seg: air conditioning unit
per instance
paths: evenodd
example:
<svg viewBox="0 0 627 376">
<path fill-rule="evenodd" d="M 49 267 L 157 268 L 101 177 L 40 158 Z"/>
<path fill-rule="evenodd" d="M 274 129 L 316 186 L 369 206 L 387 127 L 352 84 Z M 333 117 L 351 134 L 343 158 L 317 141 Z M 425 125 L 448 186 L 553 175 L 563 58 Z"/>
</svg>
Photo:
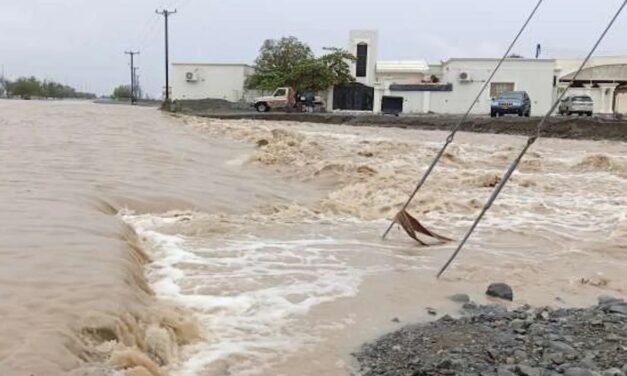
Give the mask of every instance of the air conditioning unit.
<svg viewBox="0 0 627 376">
<path fill-rule="evenodd" d="M 461 72 L 460 74 L 459 72 L 458 78 L 460 82 L 471 82 L 472 80 L 470 76 L 467 72 Z"/>
<path fill-rule="evenodd" d="M 187 72 L 185 76 L 187 82 L 196 82 L 198 81 L 198 77 L 196 73 L 194 72 Z"/>
</svg>

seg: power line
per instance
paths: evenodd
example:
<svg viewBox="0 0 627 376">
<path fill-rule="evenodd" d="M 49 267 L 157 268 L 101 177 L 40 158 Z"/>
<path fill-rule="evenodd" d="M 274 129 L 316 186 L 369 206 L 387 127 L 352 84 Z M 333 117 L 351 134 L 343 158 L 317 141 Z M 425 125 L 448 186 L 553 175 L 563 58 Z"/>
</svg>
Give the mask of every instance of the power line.
<svg viewBox="0 0 627 376">
<path fill-rule="evenodd" d="M 134 57 L 135 55 L 139 55 L 141 53 L 138 51 L 134 51 L 130 50 L 132 51 L 125 51 L 125 54 L 130 55 L 130 62 L 131 84 L 131 104 L 135 104 L 136 100 L 135 95 L 135 74 Z"/>
<path fill-rule="evenodd" d="M 514 46 L 527 27 L 530 22 L 542 4 L 544 0 L 539 0 L 512 41 L 504 54 L 495 67 L 490 76 L 484 83 L 476 97 L 470 105 L 467 111 L 458 123 L 454 126 L 442 147 L 430 165 L 402 208 L 398 214 L 405 212 L 434 169 L 439 162 L 448 147 L 454 140 L 456 134 L 469 117 L 473 109 L 502 65 L 509 55 Z M 396 222 L 395 218 L 389 225 L 381 238 L 385 239 L 393 227 Z"/>
<path fill-rule="evenodd" d="M 169 16 L 177 13 L 177 10 L 171 11 L 165 9 L 161 11 L 157 10 L 156 9 L 156 13 L 164 17 L 165 29 L 165 102 L 169 102 L 170 97 L 169 74 Z"/>
<path fill-rule="evenodd" d="M 468 240 L 486 213 L 497 199 L 500 193 L 510 178 L 529 149 L 541 135 L 541 132 L 545 124 L 556 109 L 565 95 L 567 91 L 573 84 L 595 52 L 627 4 L 627 0 L 624 0 L 622 4 L 616 12 L 592 48 L 587 55 L 574 75 L 567 89 L 562 92 L 554 102 L 549 110 L 542 119 L 537 126 L 535 134 L 529 137 L 525 145 L 517 157 L 512 163 L 492 193 L 482 210 L 469 229 L 461 242 L 452 255 L 438 273 L 438 279 L 443 274 L 454 260 Z"/>
</svg>

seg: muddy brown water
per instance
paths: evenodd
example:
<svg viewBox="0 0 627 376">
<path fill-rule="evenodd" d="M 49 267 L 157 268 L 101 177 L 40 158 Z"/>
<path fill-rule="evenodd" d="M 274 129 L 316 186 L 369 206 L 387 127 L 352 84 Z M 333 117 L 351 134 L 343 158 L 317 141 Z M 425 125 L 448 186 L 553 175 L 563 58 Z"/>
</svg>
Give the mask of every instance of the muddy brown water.
<svg viewBox="0 0 627 376">
<path fill-rule="evenodd" d="M 463 291 L 481 303 L 487 282 L 506 281 L 514 287 L 516 303 L 563 306 L 590 305 L 601 294 L 625 296 L 627 261 L 627 145 L 622 142 L 544 139 L 538 142 L 452 269 L 439 281 L 433 277 L 456 243 L 419 248 L 395 229 L 389 241 L 381 241 L 380 234 L 445 136 L 443 132 L 241 120 L 216 120 L 167 116 L 153 109 L 71 102 L 0 102 L 0 375 L 103 375 L 107 369 L 123 375 L 349 375 L 352 368 L 350 353 L 361 343 L 410 322 L 428 319 L 427 306 L 444 315 L 457 309 L 445 296 Z M 411 209 L 434 230 L 459 239 L 524 138 L 463 133 Z"/>
</svg>

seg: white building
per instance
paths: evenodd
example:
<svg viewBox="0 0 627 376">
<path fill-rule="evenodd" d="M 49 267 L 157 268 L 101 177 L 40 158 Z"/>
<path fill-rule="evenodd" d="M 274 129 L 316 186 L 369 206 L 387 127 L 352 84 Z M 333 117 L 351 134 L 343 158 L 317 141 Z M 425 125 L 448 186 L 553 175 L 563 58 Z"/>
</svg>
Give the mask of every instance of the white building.
<svg viewBox="0 0 627 376">
<path fill-rule="evenodd" d="M 349 50 L 358 58 L 352 65 L 352 71 L 356 79 L 356 84 L 342 88 L 335 88 L 330 101 L 333 110 L 371 111 L 378 113 L 385 109 L 394 108 L 405 113 L 446 113 L 459 114 L 465 112 L 498 63 L 498 58 L 453 58 L 437 64 L 428 64 L 423 60 L 401 61 L 379 61 L 377 56 L 378 46 L 378 35 L 376 31 L 361 30 L 350 32 Z M 512 58 L 505 61 L 472 111 L 477 114 L 489 114 L 491 99 L 504 91 L 527 91 L 532 101 L 532 115 L 541 115 L 547 112 L 559 92 L 571 82 L 572 76 L 582 62 L 582 59 L 534 59 Z M 571 88 L 572 95 L 586 94 L 591 96 L 595 103 L 595 113 L 627 112 L 627 56 L 593 58 Z"/>
<path fill-rule="evenodd" d="M 174 63 L 171 77 L 172 97 L 174 100 L 215 99 L 222 99 L 235 102 L 249 99 L 249 93 L 244 89 L 246 78 L 255 71 L 250 65 L 242 64 L 206 63 L 207 64 L 191 63 Z"/>
<path fill-rule="evenodd" d="M 419 59 L 404 61 L 378 61 L 379 40 L 378 32 L 371 30 L 350 31 L 348 49 L 358 59 L 350 65 L 356 82 L 348 86 L 332 88 L 327 95 L 327 110 L 365 111 L 378 113 L 391 108 L 404 113 L 439 113 L 458 114 L 465 113 L 497 64 L 499 58 L 454 58 L 434 64 Z M 532 115 L 541 115 L 547 112 L 560 91 L 571 83 L 573 75 L 583 59 L 535 59 L 513 58 L 505 61 L 485 92 L 479 99 L 472 112 L 476 114 L 489 114 L 491 99 L 504 91 L 527 91 L 532 101 Z M 174 63 L 173 67 L 172 88 L 172 98 L 176 100 L 216 98 L 231 101 L 250 101 L 259 93 L 245 89 L 246 78 L 254 72 L 253 67 L 245 64 L 194 64 Z M 594 99 L 595 113 L 627 113 L 627 56 L 594 57 L 575 82 L 568 95 L 589 95 Z"/>
</svg>

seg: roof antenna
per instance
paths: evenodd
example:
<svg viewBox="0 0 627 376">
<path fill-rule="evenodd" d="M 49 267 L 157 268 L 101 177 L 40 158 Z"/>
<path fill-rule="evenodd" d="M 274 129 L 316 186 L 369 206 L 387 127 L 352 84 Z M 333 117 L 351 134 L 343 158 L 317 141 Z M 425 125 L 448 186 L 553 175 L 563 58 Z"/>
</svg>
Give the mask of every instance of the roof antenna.
<svg viewBox="0 0 627 376">
<path fill-rule="evenodd" d="M 536 54 L 535 56 L 537 60 L 540 56 L 542 49 L 541 45 L 539 42 L 536 47 Z"/>
</svg>

